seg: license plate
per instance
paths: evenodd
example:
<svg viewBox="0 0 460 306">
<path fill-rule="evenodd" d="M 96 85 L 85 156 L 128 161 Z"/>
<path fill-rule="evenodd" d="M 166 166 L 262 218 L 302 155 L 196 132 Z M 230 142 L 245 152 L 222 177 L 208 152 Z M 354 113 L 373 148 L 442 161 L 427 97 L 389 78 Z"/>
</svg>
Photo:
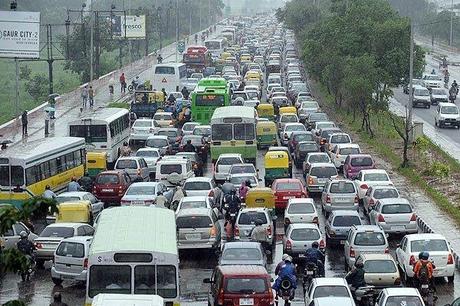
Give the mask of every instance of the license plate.
<svg viewBox="0 0 460 306">
<path fill-rule="evenodd" d="M 115 190 L 111 189 L 102 189 L 102 192 L 112 192 Z"/>
<path fill-rule="evenodd" d="M 314 273 L 314 271 L 306 271 L 306 274 L 309 275 L 313 275 Z"/>
<path fill-rule="evenodd" d="M 185 236 L 186 240 L 200 240 L 201 238 L 201 234 L 197 233 L 193 234 L 186 234 Z"/>
<path fill-rule="evenodd" d="M 427 284 L 422 284 L 421 287 L 423 289 L 428 289 L 429 287 L 429 285 Z"/>
<path fill-rule="evenodd" d="M 340 203 L 344 203 L 348 202 L 348 199 L 344 198 L 337 198 L 335 202 Z"/>
<path fill-rule="evenodd" d="M 144 201 L 132 201 L 131 204 L 136 205 L 144 205 Z"/>
<path fill-rule="evenodd" d="M 391 230 L 396 231 L 403 231 L 405 230 L 405 226 L 393 226 L 392 225 Z"/>
<path fill-rule="evenodd" d="M 252 298 L 240 298 L 239 301 L 239 305 L 242 306 L 250 305 L 254 305 L 254 299 Z"/>
<path fill-rule="evenodd" d="M 294 196 L 284 196 L 283 199 L 293 199 L 296 197 Z"/>
<path fill-rule="evenodd" d="M 443 124 L 447 125 L 450 125 L 450 122 L 446 122 Z"/>
<path fill-rule="evenodd" d="M 304 258 L 305 256 L 305 254 L 299 254 L 300 259 L 301 258 Z"/>
</svg>

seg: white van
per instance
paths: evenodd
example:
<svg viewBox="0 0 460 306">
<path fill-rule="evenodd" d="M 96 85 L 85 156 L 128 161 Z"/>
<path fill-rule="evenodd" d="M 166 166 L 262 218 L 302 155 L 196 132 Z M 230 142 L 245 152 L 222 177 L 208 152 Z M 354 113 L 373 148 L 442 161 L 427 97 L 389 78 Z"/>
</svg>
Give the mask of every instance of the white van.
<svg viewBox="0 0 460 306">
<path fill-rule="evenodd" d="M 450 103 L 439 103 L 436 110 L 435 117 L 435 126 L 440 128 L 448 126 L 453 126 L 459 128 L 460 128 L 460 113 L 458 108 L 456 104 Z"/>
<path fill-rule="evenodd" d="M 157 295 L 149 295 L 137 294 L 133 295 L 129 294 L 105 294 L 101 293 L 96 295 L 93 300 L 91 306 L 124 306 L 128 305 L 133 306 L 163 306 L 164 302 L 162 297 Z"/>
<path fill-rule="evenodd" d="M 164 158 L 157 162 L 156 171 L 156 177 L 155 177 L 157 181 L 164 181 L 166 185 L 171 185 L 168 180 L 168 177 L 173 173 L 177 173 L 179 178 L 175 179 L 183 183 L 189 178 L 194 176 L 191 160 L 184 156 L 174 156 L 168 157 L 169 158 Z"/>
</svg>

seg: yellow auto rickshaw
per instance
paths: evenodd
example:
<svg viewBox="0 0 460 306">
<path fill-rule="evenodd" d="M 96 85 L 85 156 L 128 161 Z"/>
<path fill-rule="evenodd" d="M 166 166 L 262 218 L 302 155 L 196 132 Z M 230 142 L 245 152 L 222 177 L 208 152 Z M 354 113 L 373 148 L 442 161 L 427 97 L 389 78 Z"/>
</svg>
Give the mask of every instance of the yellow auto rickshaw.
<svg viewBox="0 0 460 306">
<path fill-rule="evenodd" d="M 274 193 L 272 189 L 267 187 L 256 187 L 250 189 L 247 194 L 245 200 L 245 204 L 247 208 L 252 208 L 263 207 L 269 209 L 275 209 L 275 197 Z"/>
<path fill-rule="evenodd" d="M 75 222 L 93 224 L 93 219 L 90 201 L 82 200 L 83 201 L 68 202 L 62 203 L 58 205 L 58 212 L 56 218 L 56 223 L 69 222 Z"/>
<path fill-rule="evenodd" d="M 86 157 L 86 170 L 89 176 L 93 178 L 94 178 L 101 172 L 107 170 L 107 152 L 87 152 Z"/>
<path fill-rule="evenodd" d="M 293 114 L 297 114 L 297 110 L 296 107 L 292 106 L 284 106 L 286 107 L 282 107 L 279 109 L 279 113 L 280 115 L 285 114 L 289 114 L 287 113 Z"/>
<path fill-rule="evenodd" d="M 270 187 L 274 180 L 280 178 L 291 178 L 290 173 L 289 158 L 288 154 L 284 151 L 268 151 L 265 155 L 264 161 L 265 163 L 265 185 Z"/>
<path fill-rule="evenodd" d="M 220 56 L 220 59 L 224 61 L 229 57 L 233 56 L 232 55 L 232 53 L 228 52 L 222 52 Z"/>
<path fill-rule="evenodd" d="M 257 106 L 257 108 L 258 116 L 262 118 L 266 118 L 273 122 L 274 119 L 274 106 L 271 104 L 266 103 L 262 103 Z"/>
<path fill-rule="evenodd" d="M 277 143 L 277 128 L 276 124 L 272 121 L 260 121 L 262 122 L 258 122 L 256 127 L 257 145 L 258 149 L 265 147 L 268 147 L 272 145 L 276 145 Z"/>
<path fill-rule="evenodd" d="M 257 71 L 248 71 L 245 75 L 244 79 L 247 80 L 252 79 L 256 79 L 260 81 L 262 79 L 262 75 Z"/>
</svg>

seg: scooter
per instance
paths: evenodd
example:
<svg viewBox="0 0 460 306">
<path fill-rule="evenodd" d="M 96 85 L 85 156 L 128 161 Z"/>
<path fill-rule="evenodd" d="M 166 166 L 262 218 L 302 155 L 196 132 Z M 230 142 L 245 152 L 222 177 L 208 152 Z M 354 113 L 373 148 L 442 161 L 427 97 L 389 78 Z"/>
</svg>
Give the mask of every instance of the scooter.
<svg viewBox="0 0 460 306">
<path fill-rule="evenodd" d="M 277 293 L 278 297 L 276 301 L 276 305 L 278 306 L 279 304 L 278 298 L 279 299 L 280 298 L 284 300 L 284 305 L 287 306 L 291 305 L 291 301 L 294 297 L 295 290 L 292 285 L 291 281 L 286 278 L 281 281 L 280 288 Z"/>
<path fill-rule="evenodd" d="M 373 306 L 375 305 L 375 301 L 378 294 L 378 292 L 375 288 L 374 286 L 363 286 L 365 287 L 360 287 L 356 289 L 355 294 L 355 298 L 357 303 L 362 306 Z"/>
<path fill-rule="evenodd" d="M 318 269 L 317 265 L 311 262 L 308 262 L 304 270 L 303 279 L 303 285 L 304 295 L 307 290 L 307 289 L 310 285 L 313 279 L 317 277 L 318 273 Z"/>
<path fill-rule="evenodd" d="M 25 256 L 27 259 L 27 266 L 25 270 L 23 271 L 19 271 L 19 273 L 23 282 L 28 281 L 30 280 L 30 276 L 35 272 L 36 266 L 35 256 L 35 252 L 33 252 L 32 255 L 25 255 Z"/>
</svg>

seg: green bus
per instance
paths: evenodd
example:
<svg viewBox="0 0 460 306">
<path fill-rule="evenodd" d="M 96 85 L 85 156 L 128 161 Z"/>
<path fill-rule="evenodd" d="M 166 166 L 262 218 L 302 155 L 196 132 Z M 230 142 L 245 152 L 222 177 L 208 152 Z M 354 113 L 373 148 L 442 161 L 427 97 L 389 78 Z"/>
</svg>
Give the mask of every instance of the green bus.
<svg viewBox="0 0 460 306">
<path fill-rule="evenodd" d="M 227 153 L 241 153 L 246 162 L 250 162 L 255 164 L 257 153 L 256 126 L 256 119 L 257 113 L 253 107 L 235 106 L 228 106 L 224 107 L 220 107 L 215 110 L 210 122 L 211 126 L 211 156 L 213 164 L 217 160 L 220 154 Z"/>
<path fill-rule="evenodd" d="M 230 94 L 227 82 L 224 78 L 203 78 L 198 84 L 194 91 L 191 94 L 191 103 L 192 119 L 194 122 L 198 122 L 202 124 L 209 124 L 211 118 L 216 108 L 230 105 Z"/>
</svg>

